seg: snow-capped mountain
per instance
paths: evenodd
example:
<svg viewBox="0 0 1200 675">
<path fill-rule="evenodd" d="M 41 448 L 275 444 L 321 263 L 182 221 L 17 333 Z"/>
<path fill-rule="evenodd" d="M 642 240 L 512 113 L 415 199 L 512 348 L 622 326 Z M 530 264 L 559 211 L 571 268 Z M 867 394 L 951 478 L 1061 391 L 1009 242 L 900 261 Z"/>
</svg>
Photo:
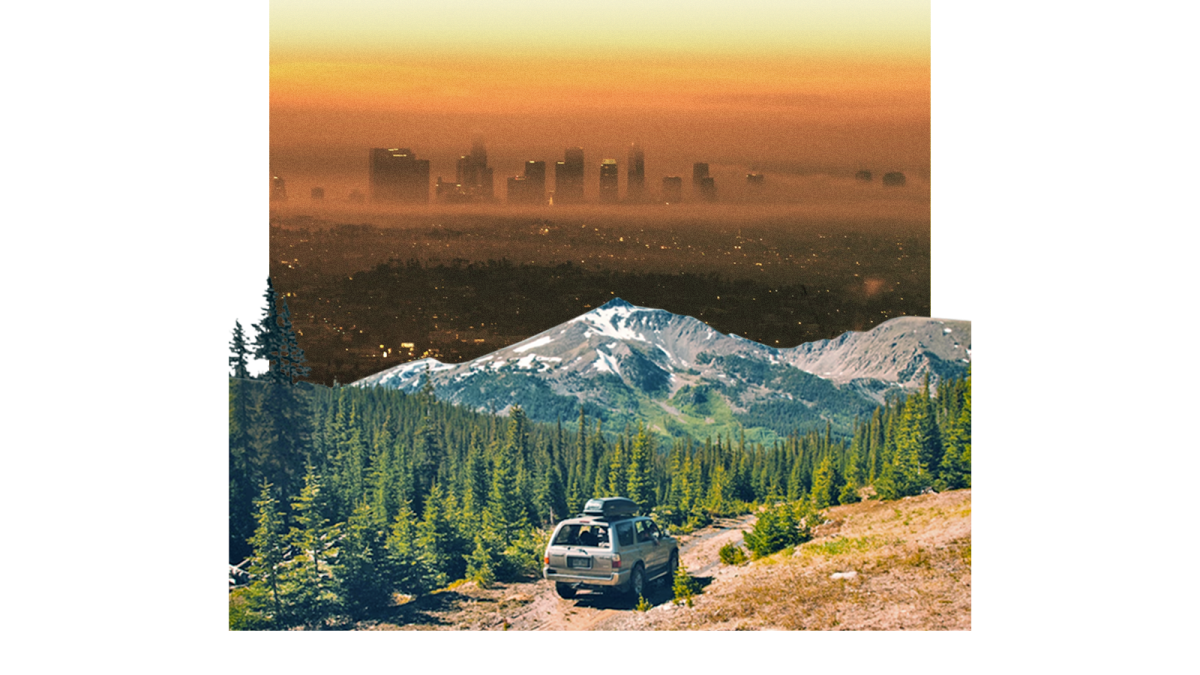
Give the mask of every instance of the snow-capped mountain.
<svg viewBox="0 0 1200 675">
<path fill-rule="evenodd" d="M 430 358 L 403 364 L 354 382 L 358 386 L 381 386 L 415 392 L 429 373 L 438 398 L 487 411 L 504 412 L 512 405 L 521 405 L 533 420 L 573 420 L 582 404 L 589 415 L 618 426 L 635 419 L 647 420 L 664 433 L 705 433 L 704 427 L 759 427 L 781 434 L 830 421 L 845 427 L 856 413 L 867 412 L 881 401 L 890 387 L 918 388 L 927 372 L 933 381 L 965 374 L 970 358 L 970 322 L 908 317 L 893 319 L 867 332 L 849 332 L 835 338 L 781 350 L 717 331 L 697 319 L 615 300 L 523 341 L 469 362 L 451 365 Z"/>
</svg>

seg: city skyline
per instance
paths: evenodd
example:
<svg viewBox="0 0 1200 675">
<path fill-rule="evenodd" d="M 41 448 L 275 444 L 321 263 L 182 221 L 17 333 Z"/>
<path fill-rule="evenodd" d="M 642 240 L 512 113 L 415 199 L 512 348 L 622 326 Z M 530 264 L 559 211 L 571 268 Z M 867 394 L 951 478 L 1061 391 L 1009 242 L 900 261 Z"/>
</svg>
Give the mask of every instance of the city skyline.
<svg viewBox="0 0 1200 675">
<path fill-rule="evenodd" d="M 708 162 L 691 162 L 692 187 L 689 193 L 677 193 L 673 186 L 656 191 L 645 186 L 646 165 L 644 148 L 636 141 L 628 145 L 626 162 L 606 157 L 594 166 L 588 165 L 586 149 L 576 146 L 563 150 L 564 159 L 555 161 L 554 183 L 548 183 L 546 175 L 546 160 L 529 159 L 519 163 L 521 171 L 496 173 L 495 167 L 489 165 L 486 139 L 477 135 L 472 139 L 469 153 L 459 155 L 454 164 L 454 180 L 443 179 L 440 169 L 408 147 L 370 148 L 363 186 L 355 183 L 348 193 L 333 191 L 330 201 L 361 202 L 364 187 L 373 203 L 508 204 L 650 204 L 719 201 L 716 182 Z M 749 162 L 755 170 L 733 169 L 733 181 L 726 180 L 725 184 L 734 188 L 737 201 L 780 201 L 781 193 L 775 191 L 773 200 L 762 189 L 765 173 L 757 168 L 763 163 Z M 875 175 L 882 175 L 881 186 L 906 187 L 908 178 L 903 171 L 878 170 L 860 169 L 852 173 L 858 183 L 873 183 Z M 277 171 L 271 171 L 271 201 L 286 201 L 285 178 Z M 327 190 L 323 185 L 305 185 L 313 201 L 324 201 Z M 662 175 L 665 187 L 673 177 L 668 173 Z M 837 177 L 848 178 L 850 171 L 841 171 Z M 725 179 L 732 177 L 727 166 Z"/>
<path fill-rule="evenodd" d="M 472 136 L 486 136 L 499 194 L 530 158 L 547 162 L 551 171 L 566 147 L 586 148 L 587 201 L 599 201 L 594 184 L 602 158 L 614 158 L 621 166 L 621 191 L 627 192 L 626 170 L 631 141 L 647 149 L 645 191 L 654 193 L 663 176 L 687 175 L 694 161 L 707 161 L 721 186 L 723 166 L 740 172 L 759 171 L 773 176 L 902 171 L 912 181 L 927 182 L 930 172 L 930 35 L 928 3 L 814 2 L 734 8 L 704 4 L 644 6 L 620 2 L 563 13 L 557 5 L 536 2 L 500 7 L 467 2 L 448 12 L 424 7 L 389 8 L 375 3 L 354 2 L 343 6 L 291 5 L 272 8 L 270 83 L 270 167 L 303 194 L 311 187 L 324 186 L 328 200 L 348 193 L 361 174 L 362 148 L 408 146 L 446 178 Z"/>
</svg>

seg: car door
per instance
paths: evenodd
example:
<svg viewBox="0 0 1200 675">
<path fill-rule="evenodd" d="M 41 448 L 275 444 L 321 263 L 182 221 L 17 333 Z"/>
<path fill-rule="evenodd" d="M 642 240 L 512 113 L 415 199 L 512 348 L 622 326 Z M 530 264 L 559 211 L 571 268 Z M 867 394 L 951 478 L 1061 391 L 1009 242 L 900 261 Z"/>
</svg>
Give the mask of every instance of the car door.
<svg viewBox="0 0 1200 675">
<path fill-rule="evenodd" d="M 654 538 L 653 534 L 656 530 L 653 521 L 647 518 L 639 518 L 635 524 L 636 536 L 636 542 L 639 549 L 639 555 L 645 567 L 648 576 L 653 576 L 665 562 L 665 557 L 661 555 L 662 545 Z"/>
</svg>

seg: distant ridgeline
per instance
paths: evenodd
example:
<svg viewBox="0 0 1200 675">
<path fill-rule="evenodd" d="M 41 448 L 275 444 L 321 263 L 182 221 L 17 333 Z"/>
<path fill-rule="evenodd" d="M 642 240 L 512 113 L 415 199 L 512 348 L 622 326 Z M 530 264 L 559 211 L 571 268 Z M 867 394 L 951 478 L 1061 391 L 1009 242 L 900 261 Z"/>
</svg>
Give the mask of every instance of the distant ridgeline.
<svg viewBox="0 0 1200 675">
<path fill-rule="evenodd" d="M 255 342 L 283 356 L 261 380 L 244 377 L 244 335 L 236 328 L 229 393 L 230 562 L 251 573 L 251 587 L 231 596 L 231 626 L 270 627 L 319 623 L 330 615 L 363 616 L 388 603 L 394 592 L 418 594 L 460 578 L 489 581 L 537 574 L 548 525 L 580 511 L 588 498 L 621 495 L 632 499 L 663 522 L 682 528 L 698 527 L 716 516 L 747 512 L 756 503 L 809 498 L 817 508 L 858 499 L 860 487 L 871 485 L 882 498 L 970 486 L 970 378 L 942 377 L 934 397 L 926 367 L 914 389 L 899 386 L 882 404 L 845 411 L 845 432 L 838 432 L 829 418 L 820 429 L 777 435 L 766 443 L 739 432 L 686 435 L 672 439 L 651 433 L 635 411 L 626 427 L 607 433 L 585 405 L 552 424 L 531 421 L 518 401 L 501 418 L 436 399 L 428 379 L 412 392 L 382 387 L 328 387 L 295 382 L 303 371 L 303 354 L 289 334 L 286 309 L 262 322 L 282 331 Z M 748 361 L 738 350 L 711 350 L 706 362 L 697 348 L 694 363 L 707 368 L 717 362 L 731 381 L 726 390 L 789 376 Z M 845 336 L 794 355 L 818 365 L 840 357 L 844 376 L 870 364 L 847 357 Z M 711 412 L 718 386 L 690 384 L 677 390 L 668 404 Z M 514 348 L 527 358 L 553 343 L 544 336 Z M 608 322 L 583 332 L 632 330 L 629 324 Z M 623 374 L 628 360 L 592 357 Z M 789 392 L 823 384 L 780 382 Z M 717 337 L 697 332 L 694 339 L 717 343 Z M 631 315 L 617 304 L 608 313 Z M 647 338 L 648 325 L 633 334 Z"/>
</svg>

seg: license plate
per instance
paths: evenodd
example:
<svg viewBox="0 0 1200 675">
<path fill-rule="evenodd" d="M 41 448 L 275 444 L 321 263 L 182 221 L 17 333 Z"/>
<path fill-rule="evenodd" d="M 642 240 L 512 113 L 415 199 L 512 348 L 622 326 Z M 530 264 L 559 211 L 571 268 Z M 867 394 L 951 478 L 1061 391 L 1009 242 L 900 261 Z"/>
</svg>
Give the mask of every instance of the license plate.
<svg viewBox="0 0 1200 675">
<path fill-rule="evenodd" d="M 567 560 L 569 568 L 577 568 L 590 569 L 592 566 L 592 562 L 590 558 L 582 557 L 568 557 Z"/>
</svg>

